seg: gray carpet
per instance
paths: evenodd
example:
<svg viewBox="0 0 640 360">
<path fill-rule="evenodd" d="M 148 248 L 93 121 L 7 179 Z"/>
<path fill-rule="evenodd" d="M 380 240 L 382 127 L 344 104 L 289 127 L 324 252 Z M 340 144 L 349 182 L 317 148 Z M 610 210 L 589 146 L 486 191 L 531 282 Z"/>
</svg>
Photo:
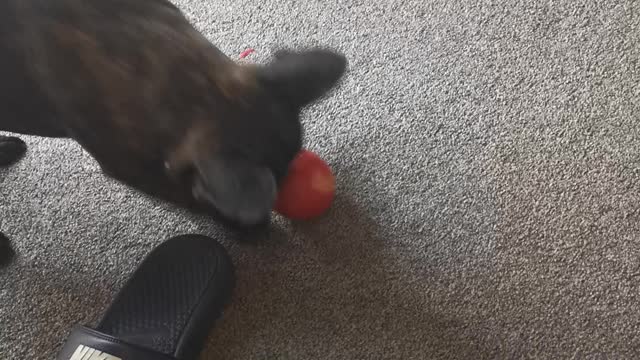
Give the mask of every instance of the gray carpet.
<svg viewBox="0 0 640 360">
<path fill-rule="evenodd" d="M 256 248 L 222 240 L 236 263 L 239 281 L 233 302 L 213 332 L 202 359 L 604 359 L 640 358 L 640 1 L 600 1 L 348 0 L 314 1 L 182 0 L 178 3 L 210 38 L 233 57 L 249 46 L 257 48 L 250 61 L 265 62 L 272 47 L 330 45 L 348 54 L 351 69 L 340 91 L 305 112 L 306 145 L 328 160 L 337 174 L 339 189 L 335 206 L 324 219 L 295 226 L 277 218 L 277 232 Z M 29 138 L 30 152 L 17 166 L 0 170 L 0 227 L 17 242 L 19 261 L 0 275 L 0 359 L 51 359 L 73 324 L 95 322 L 136 265 L 158 242 L 177 233 L 196 232 L 215 236 L 224 232 L 208 219 L 189 215 L 145 198 L 105 178 L 87 155 L 72 142 Z"/>
</svg>

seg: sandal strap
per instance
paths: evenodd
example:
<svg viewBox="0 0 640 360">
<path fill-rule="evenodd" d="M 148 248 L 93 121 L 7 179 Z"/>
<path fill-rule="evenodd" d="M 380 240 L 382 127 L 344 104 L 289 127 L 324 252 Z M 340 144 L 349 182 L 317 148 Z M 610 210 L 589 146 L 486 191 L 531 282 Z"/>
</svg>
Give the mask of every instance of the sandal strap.
<svg viewBox="0 0 640 360">
<path fill-rule="evenodd" d="M 138 345 L 128 343 L 109 335 L 101 333 L 93 329 L 83 326 L 76 326 L 72 331 L 62 349 L 58 355 L 57 360 L 177 360 L 176 358 Z"/>
</svg>

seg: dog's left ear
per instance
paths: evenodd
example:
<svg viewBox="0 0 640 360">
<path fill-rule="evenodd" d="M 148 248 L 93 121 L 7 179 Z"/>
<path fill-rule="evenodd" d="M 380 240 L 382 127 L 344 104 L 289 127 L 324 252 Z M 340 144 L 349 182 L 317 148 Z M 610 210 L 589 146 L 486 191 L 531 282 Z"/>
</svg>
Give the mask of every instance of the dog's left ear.
<svg viewBox="0 0 640 360">
<path fill-rule="evenodd" d="M 328 91 L 335 87 L 344 74 L 347 64 L 346 58 L 342 55 L 332 51 L 323 49 L 314 49 L 300 52 L 278 51 L 275 55 L 275 59 L 258 73 L 259 78 L 271 89 L 292 105 L 296 107 L 303 107 L 325 95 Z"/>
<path fill-rule="evenodd" d="M 215 208 L 226 218 L 242 226 L 253 226 L 268 221 L 277 193 L 277 187 L 274 175 L 268 168 L 252 164 L 245 160 L 219 156 L 210 158 L 200 159 L 195 163 L 196 174 L 192 189 L 194 197 L 199 200 L 208 203 Z"/>
</svg>

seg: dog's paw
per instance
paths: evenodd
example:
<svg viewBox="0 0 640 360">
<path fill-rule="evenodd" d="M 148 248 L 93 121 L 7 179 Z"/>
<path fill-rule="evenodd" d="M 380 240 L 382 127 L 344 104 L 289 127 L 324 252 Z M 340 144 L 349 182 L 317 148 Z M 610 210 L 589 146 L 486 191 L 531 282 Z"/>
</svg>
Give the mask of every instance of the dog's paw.
<svg viewBox="0 0 640 360">
<path fill-rule="evenodd" d="M 11 261 L 15 254 L 14 250 L 11 247 L 10 241 L 9 240 L 4 234 L 0 232 L 0 267 L 7 265 Z"/>
<path fill-rule="evenodd" d="M 0 136 L 0 166 L 5 166 L 10 165 L 16 162 L 23 156 L 26 151 L 27 146 L 25 142 L 18 138 L 5 136 Z"/>
</svg>

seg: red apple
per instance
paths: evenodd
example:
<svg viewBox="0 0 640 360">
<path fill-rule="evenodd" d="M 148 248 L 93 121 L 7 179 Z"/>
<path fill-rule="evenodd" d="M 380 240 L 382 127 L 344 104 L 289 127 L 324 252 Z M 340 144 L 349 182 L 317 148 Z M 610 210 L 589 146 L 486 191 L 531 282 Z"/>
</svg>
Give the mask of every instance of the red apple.
<svg viewBox="0 0 640 360">
<path fill-rule="evenodd" d="M 288 173 L 281 186 L 275 203 L 274 210 L 280 214 L 290 219 L 301 220 L 307 220 L 322 215 L 330 206 L 333 200 L 335 192 L 335 178 L 329 166 L 316 154 L 308 150 L 302 150 L 291 163 Z"/>
</svg>

